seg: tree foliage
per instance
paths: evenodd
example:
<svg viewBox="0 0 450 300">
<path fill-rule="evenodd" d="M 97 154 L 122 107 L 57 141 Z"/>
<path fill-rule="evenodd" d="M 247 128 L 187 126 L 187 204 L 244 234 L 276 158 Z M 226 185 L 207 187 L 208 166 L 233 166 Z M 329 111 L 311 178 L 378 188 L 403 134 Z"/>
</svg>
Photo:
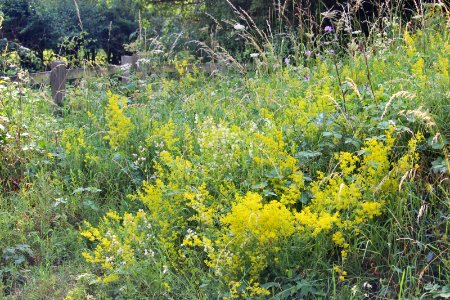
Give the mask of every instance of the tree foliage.
<svg viewBox="0 0 450 300">
<path fill-rule="evenodd" d="M 110 62 L 118 62 L 120 57 L 124 52 L 123 44 L 130 41 L 130 36 L 137 28 L 137 13 L 140 6 L 132 1 L 100 1 L 84 0 L 80 1 L 66 0 L 57 1 L 53 0 L 5 0 L 0 5 L 0 10 L 5 16 L 1 37 L 11 41 L 18 42 L 24 46 L 33 50 L 43 59 L 45 49 L 50 49 L 59 54 L 68 55 L 76 53 L 83 48 L 85 57 L 93 60 L 98 49 L 105 49 Z"/>
<path fill-rule="evenodd" d="M 299 39 L 307 32 L 316 34 L 332 20 L 323 13 L 332 10 L 353 10 L 352 1 L 348 0 L 335 1 L 329 0 L 316 1 L 304 0 L 281 1 L 276 5 L 270 0 L 118 0 L 3 0 L 0 4 L 0 10 L 4 15 L 3 29 L 0 33 L 0 37 L 20 44 L 35 51 L 40 59 L 44 61 L 44 50 L 51 49 L 57 54 L 71 58 L 75 61 L 89 60 L 94 61 L 100 49 L 105 50 L 108 63 L 118 63 L 121 55 L 126 53 L 124 45 L 138 39 L 147 39 L 156 38 L 173 52 L 188 51 L 197 55 L 201 54 L 193 41 L 200 41 L 209 44 L 219 44 L 238 57 L 244 50 L 244 41 L 237 38 L 233 31 L 232 22 L 242 22 L 246 27 L 260 28 L 274 38 L 279 38 L 284 31 L 298 35 Z M 383 14 L 383 6 L 376 0 L 364 2 L 353 14 L 361 21 L 372 19 Z M 406 8 L 413 5 L 411 0 L 401 1 Z M 246 20 L 236 16 L 236 12 L 245 12 Z M 367 23 L 361 22 L 363 32 L 370 29 L 363 26 Z"/>
</svg>

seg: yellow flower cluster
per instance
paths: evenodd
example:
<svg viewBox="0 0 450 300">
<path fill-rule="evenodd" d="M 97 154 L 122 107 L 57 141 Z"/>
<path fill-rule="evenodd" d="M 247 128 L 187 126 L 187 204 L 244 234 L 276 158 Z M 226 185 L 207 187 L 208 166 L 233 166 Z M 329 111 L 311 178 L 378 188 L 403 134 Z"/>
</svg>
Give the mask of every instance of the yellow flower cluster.
<svg viewBox="0 0 450 300">
<path fill-rule="evenodd" d="M 407 55 L 410 57 L 411 57 L 417 53 L 415 46 L 415 42 L 413 38 L 409 32 L 407 28 L 405 28 L 403 36 L 405 44 L 405 47 L 407 51 Z"/>
<path fill-rule="evenodd" d="M 176 144 L 178 140 L 175 136 L 175 125 L 171 119 L 165 124 L 159 124 L 155 121 L 154 128 L 151 134 L 147 135 L 146 144 L 149 147 L 154 147 L 160 151 L 165 150 L 170 151 L 174 151 L 177 149 Z"/>
<path fill-rule="evenodd" d="M 74 161 L 74 165 L 76 161 L 80 166 L 85 165 L 94 164 L 98 163 L 100 159 L 98 155 L 95 154 L 94 147 L 86 141 L 86 135 L 82 126 L 77 130 L 73 128 L 68 128 L 63 131 L 62 136 L 62 141 L 66 155 L 70 156 Z"/>
<path fill-rule="evenodd" d="M 345 280 L 345 276 L 347 276 L 347 272 L 343 270 L 338 266 L 337 265 L 333 267 L 333 273 L 334 271 L 336 275 L 337 273 L 338 278 L 340 281 L 344 281 Z"/>
<path fill-rule="evenodd" d="M 108 104 L 105 111 L 105 116 L 107 123 L 108 129 L 108 134 L 104 138 L 109 141 L 110 146 L 115 149 L 119 148 L 121 146 L 127 141 L 130 133 L 133 128 L 130 118 L 126 117 L 124 113 L 124 109 L 126 106 L 126 99 L 117 95 L 108 92 Z"/>
<path fill-rule="evenodd" d="M 138 88 L 150 96 L 137 98 L 153 113 L 128 109 L 125 98 L 109 93 L 105 114 L 108 141 L 112 152 L 121 151 L 127 159 L 127 149 L 145 156 L 144 167 L 135 172 L 146 179 L 139 191 L 129 196 L 145 209 L 134 214 L 110 212 L 96 226 L 86 225 L 81 233 L 92 250 L 84 252 L 83 257 L 95 266 L 95 272 L 104 283 L 139 277 L 149 269 L 155 268 L 161 290 L 170 298 L 180 287 L 163 276 L 169 270 L 187 277 L 201 273 L 206 287 L 212 279 L 222 282 L 216 286 L 230 298 L 263 298 L 271 292 L 262 283 L 274 281 L 274 291 L 280 274 L 305 274 L 304 270 L 311 267 L 306 257 L 327 258 L 325 269 L 338 281 L 347 280 L 348 263 L 354 259 L 354 249 L 362 240 L 371 238 L 368 230 L 392 207 L 409 199 L 406 188 L 419 167 L 418 146 L 425 138 L 418 132 L 406 143 L 408 131 L 391 125 L 384 133 L 378 130 L 396 120 L 395 112 L 416 105 L 432 85 L 438 97 L 448 97 L 450 46 L 447 31 L 437 30 L 431 37 L 418 30 L 413 33 L 405 29 L 403 37 L 405 57 L 374 54 L 360 56 L 355 49 L 351 62 L 334 65 L 326 55 L 315 61 L 310 57 L 306 66 L 286 67 L 282 71 L 266 74 L 263 78 L 246 76 L 238 83 L 220 78 L 211 85 L 198 87 L 197 77 L 187 72 L 187 61 L 177 63 L 178 79 L 165 78 Z M 77 159 L 81 165 L 102 164 L 87 125 L 80 128 L 64 130 L 62 141 L 67 156 Z M 89 112 L 88 119 L 98 133 L 104 126 L 102 117 Z M 133 128 L 132 121 L 143 116 L 147 117 L 141 127 Z M 73 183 L 84 175 L 80 169 L 71 173 Z M 377 118 L 381 106 L 386 106 L 381 118 Z M 432 55 L 421 53 L 425 44 Z M 413 92 L 416 98 L 404 96 Z M 139 138 L 132 142 L 131 134 Z M 338 84 L 337 75 L 343 84 Z"/>
<path fill-rule="evenodd" d="M 272 173 L 269 180 L 276 194 L 281 195 L 280 202 L 285 205 L 291 206 L 297 203 L 304 185 L 304 180 L 303 175 L 298 166 L 299 165 L 298 160 L 288 153 L 286 145 L 283 139 L 282 131 L 277 130 L 273 130 L 270 135 L 264 135 L 260 133 L 254 133 L 253 138 L 254 138 L 255 152 L 253 159 L 256 164 L 256 167 L 260 169 L 263 174 L 270 172 Z"/>
<path fill-rule="evenodd" d="M 415 146 L 421 135 L 414 137 L 410 142 L 410 150 L 395 163 L 390 163 L 389 156 L 395 141 L 392 135 L 395 128 L 391 127 L 386 133 L 384 142 L 376 139 L 369 139 L 363 148 L 364 156 L 360 158 L 349 153 L 341 153 L 335 157 L 339 159 L 341 171 L 313 183 L 311 189 L 313 196 L 311 204 L 295 215 L 301 233 L 305 236 L 315 237 L 320 234 L 330 236 L 335 245 L 341 248 L 341 256 L 343 263 L 348 255 L 349 240 L 360 232 L 362 226 L 375 217 L 382 214 L 387 201 L 398 199 L 395 195 L 405 172 L 417 167 L 414 163 L 418 158 Z M 339 270 L 339 278 L 343 279 L 345 275 Z"/>
<path fill-rule="evenodd" d="M 86 261 L 99 266 L 103 271 L 103 275 L 96 279 L 101 282 L 108 283 L 118 281 L 120 278 L 118 270 L 121 269 L 121 274 L 125 274 L 131 269 L 135 267 L 137 259 L 137 253 L 145 253 L 143 248 L 150 243 L 144 243 L 148 238 L 148 233 L 152 228 L 145 212 L 141 210 L 136 213 L 136 215 L 125 213 L 122 218 L 115 212 L 109 212 L 103 217 L 101 226 L 97 228 L 86 222 L 84 223 L 85 230 L 81 231 L 81 235 L 85 237 L 96 245 L 93 251 L 84 251 L 82 254 Z"/>
<path fill-rule="evenodd" d="M 261 288 L 258 283 L 260 273 L 270 265 L 277 262 L 273 259 L 281 249 L 284 240 L 294 234 L 295 229 L 294 225 L 292 212 L 281 203 L 277 201 L 272 201 L 264 205 L 261 195 L 249 191 L 244 197 L 237 196 L 236 201 L 233 205 L 230 212 L 220 219 L 224 226 L 218 238 L 215 242 L 215 247 L 207 250 L 209 259 L 207 263 L 216 273 L 222 275 L 228 282 L 235 282 L 234 288 L 238 283 L 234 281 L 247 273 L 250 279 L 250 283 L 246 289 L 251 295 L 262 294 L 266 294 L 267 290 Z"/>
<path fill-rule="evenodd" d="M 78 131 L 73 128 L 69 128 L 65 130 L 64 130 L 62 134 L 62 142 L 63 142 L 66 154 L 72 154 L 78 157 L 81 153 L 82 149 L 86 147 L 83 128 L 79 128 L 79 130 Z"/>
<path fill-rule="evenodd" d="M 423 58 L 419 58 L 416 63 L 412 65 L 411 70 L 412 74 L 418 78 L 419 80 L 423 80 L 424 78 L 424 66 L 425 62 Z"/>
<path fill-rule="evenodd" d="M 205 182 L 200 187 L 196 188 L 191 191 L 184 194 L 184 197 L 187 201 L 186 206 L 190 207 L 195 213 L 192 216 L 189 220 L 194 221 L 198 224 L 199 227 L 212 227 L 217 219 L 218 214 L 222 206 L 216 204 L 214 198 L 210 195 L 208 191 Z"/>
<path fill-rule="evenodd" d="M 280 131 L 276 131 L 275 136 L 268 136 L 257 133 L 253 134 L 254 139 L 243 139 L 253 144 L 255 168 L 262 170 L 277 170 L 280 174 L 279 178 L 270 178 L 269 182 L 279 194 L 275 200 L 267 200 L 257 192 L 248 192 L 243 196 L 237 194 L 231 199 L 227 198 L 238 191 L 233 183 L 221 182 L 219 193 L 212 193 L 207 184 L 217 182 L 199 162 L 194 162 L 173 153 L 180 153 L 172 123 L 155 127 L 153 136 L 146 141 L 152 145 L 164 143 L 154 160 L 155 180 L 144 183 L 142 190 L 132 197 L 145 205 L 147 213 L 140 211 L 136 215 L 128 214 L 121 216 L 114 212 L 107 213 L 98 229 L 86 223 L 86 229 L 81 234 L 96 246 L 93 252 L 86 251 L 83 255 L 87 261 L 100 266 L 103 274 L 102 282 L 118 281 L 117 272 L 137 264 L 137 257 L 154 242 L 164 249 L 170 268 L 183 269 L 190 251 L 201 251 L 206 257 L 205 264 L 230 287 L 232 297 L 234 289 L 238 298 L 244 295 L 264 295 L 268 292 L 259 285 L 261 274 L 269 268 L 277 268 L 281 254 L 292 239 L 309 241 L 319 237 L 339 249 L 342 265 L 346 262 L 351 241 L 372 218 L 382 215 L 386 203 L 398 199 L 397 191 L 404 175 L 417 165 L 416 144 L 424 138 L 419 134 L 409 141 L 409 151 L 395 163 L 389 159 L 395 142 L 393 127 L 386 131 L 384 136 L 367 140 L 361 150 L 359 156 L 344 151 L 335 155 L 340 167 L 338 171 L 326 176 L 322 174 L 310 185 L 309 190 L 313 197 L 309 204 L 298 209 L 299 196 L 304 188 L 303 175 L 298 169 L 298 161 L 287 153 Z M 340 280 L 344 280 L 346 273 L 341 266 L 337 273 Z M 235 290 L 244 278 L 246 288 Z M 215 139 L 212 143 L 222 145 L 221 139 Z M 208 135 L 199 135 L 204 143 Z M 153 236 L 153 232 L 159 233 L 150 240 L 147 235 Z M 166 132 L 160 132 L 163 126 Z"/>
<path fill-rule="evenodd" d="M 262 247 L 276 243 L 276 240 L 291 235 L 294 230 L 292 222 L 293 215 L 284 205 L 277 201 L 271 201 L 270 203 L 263 205 L 261 196 L 257 193 L 249 192 L 243 197 L 237 197 L 236 202 L 233 206 L 230 213 L 221 219 L 224 225 L 228 225 L 230 232 L 234 237 L 234 242 L 242 246 L 256 238 L 258 244 Z"/>
</svg>

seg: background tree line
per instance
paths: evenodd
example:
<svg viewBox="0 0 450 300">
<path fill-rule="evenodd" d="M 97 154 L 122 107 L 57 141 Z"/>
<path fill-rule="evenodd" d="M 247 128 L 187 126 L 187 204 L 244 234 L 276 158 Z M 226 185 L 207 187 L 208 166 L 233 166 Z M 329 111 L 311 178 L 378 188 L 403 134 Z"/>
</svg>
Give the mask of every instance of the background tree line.
<svg viewBox="0 0 450 300">
<path fill-rule="evenodd" d="M 47 59 L 46 50 L 52 50 L 53 55 L 66 57 L 73 65 L 83 61 L 96 61 L 100 50 L 103 54 L 105 63 L 119 64 L 120 56 L 128 52 L 124 46 L 140 39 L 149 45 L 158 39 L 159 46 L 170 50 L 174 53 L 188 53 L 195 56 L 201 56 L 198 45 L 192 41 L 199 41 L 210 44 L 220 44 L 239 58 L 245 47 L 243 40 L 237 39 L 231 22 L 227 24 L 226 20 L 236 19 L 236 10 L 246 12 L 252 24 L 248 24 L 271 31 L 272 35 L 276 37 L 288 32 L 301 38 L 305 33 L 318 32 L 329 22 L 325 13 L 331 10 L 350 10 L 359 1 L 353 0 L 340 1 L 328 0 L 317 1 L 309 0 L 287 0 L 283 1 L 263 0 L 190 0 L 185 1 L 173 0 L 3 0 L 0 4 L 0 12 L 3 16 L 3 27 L 0 33 L 0 50 L 19 48 L 26 52 L 27 48 L 32 50 L 37 59 L 23 59 L 29 65 L 36 64 L 35 68 L 41 68 L 38 62 L 43 62 Z M 364 26 L 364 21 L 373 19 L 383 14 L 382 8 L 388 5 L 401 7 L 402 11 L 407 13 L 409 8 L 414 8 L 414 1 L 390 1 L 371 0 L 363 3 L 354 14 L 361 21 L 363 31 L 369 31 Z"/>
</svg>

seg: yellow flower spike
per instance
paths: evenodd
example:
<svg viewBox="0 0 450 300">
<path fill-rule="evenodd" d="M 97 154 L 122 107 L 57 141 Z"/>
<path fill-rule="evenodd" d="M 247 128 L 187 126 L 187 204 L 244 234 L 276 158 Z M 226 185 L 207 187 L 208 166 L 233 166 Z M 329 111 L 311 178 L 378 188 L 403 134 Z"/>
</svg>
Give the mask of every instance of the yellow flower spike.
<svg viewBox="0 0 450 300">
<path fill-rule="evenodd" d="M 355 164 L 359 162 L 359 158 L 347 152 L 342 152 L 336 157 L 338 158 L 340 163 L 340 167 L 342 171 L 344 176 L 348 176 L 349 175 L 355 170 L 357 166 Z"/>
<path fill-rule="evenodd" d="M 108 103 L 105 110 L 105 117 L 109 128 L 108 133 L 104 138 L 109 141 L 110 146 L 115 149 L 123 145 L 128 139 L 130 133 L 134 127 L 130 119 L 124 115 L 123 108 L 126 104 L 126 99 L 117 95 L 108 92 Z"/>
<path fill-rule="evenodd" d="M 119 222 L 121 219 L 121 218 L 117 212 L 113 211 L 110 211 L 105 215 L 109 218 L 115 221 Z"/>
<path fill-rule="evenodd" d="M 172 289 L 169 283 L 167 282 L 163 282 L 163 285 L 165 289 L 169 292 L 171 292 Z"/>
<path fill-rule="evenodd" d="M 93 256 L 89 253 L 85 251 L 83 251 L 82 254 L 83 258 L 88 262 L 93 262 L 94 260 Z"/>
<path fill-rule="evenodd" d="M 88 238 L 91 241 L 95 241 L 95 238 L 91 231 L 87 230 L 86 231 L 82 231 L 80 234 L 84 237 Z"/>
<path fill-rule="evenodd" d="M 113 274 L 108 275 L 103 278 L 102 281 L 102 282 L 106 284 L 115 282 L 119 281 L 120 278 L 118 274 L 113 273 Z"/>
<path fill-rule="evenodd" d="M 422 80 L 424 79 L 424 73 L 423 75 L 424 70 L 424 66 L 425 62 L 423 58 L 419 58 L 415 64 L 411 67 L 411 71 L 412 75 L 413 75 L 419 79 Z"/>
<path fill-rule="evenodd" d="M 343 245 L 345 240 L 341 231 L 338 231 L 333 234 L 332 239 L 336 245 L 341 246 Z"/>
</svg>

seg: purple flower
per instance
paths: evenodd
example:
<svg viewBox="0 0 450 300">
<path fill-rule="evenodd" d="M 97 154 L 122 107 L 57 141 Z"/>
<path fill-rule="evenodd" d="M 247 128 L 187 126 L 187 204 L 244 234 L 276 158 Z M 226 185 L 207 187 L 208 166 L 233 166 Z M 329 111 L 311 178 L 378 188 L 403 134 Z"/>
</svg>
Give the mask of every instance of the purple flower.
<svg viewBox="0 0 450 300">
<path fill-rule="evenodd" d="M 325 26 L 325 27 L 324 29 L 325 33 L 329 33 L 333 32 L 333 27 L 331 26 Z"/>
<path fill-rule="evenodd" d="M 332 48 L 331 50 L 330 48 L 329 53 L 333 55 L 335 52 Z"/>
<path fill-rule="evenodd" d="M 306 50 L 305 53 L 306 56 L 308 57 L 312 55 L 312 51 L 310 50 Z"/>
<path fill-rule="evenodd" d="M 306 75 L 305 74 L 304 79 L 305 81 L 309 81 L 310 79 L 310 77 Z"/>
<path fill-rule="evenodd" d="M 289 64 L 290 62 L 290 60 L 287 56 L 284 60 L 285 64 Z"/>
</svg>

